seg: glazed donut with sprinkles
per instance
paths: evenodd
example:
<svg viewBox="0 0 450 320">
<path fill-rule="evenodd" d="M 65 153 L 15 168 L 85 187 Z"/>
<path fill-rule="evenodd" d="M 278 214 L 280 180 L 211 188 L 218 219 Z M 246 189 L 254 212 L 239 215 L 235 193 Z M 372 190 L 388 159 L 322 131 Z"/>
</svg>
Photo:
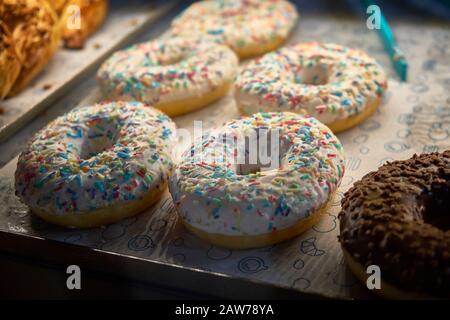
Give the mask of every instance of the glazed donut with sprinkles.
<svg viewBox="0 0 450 320">
<path fill-rule="evenodd" d="M 151 104 L 170 116 L 180 115 L 203 107 L 227 94 L 237 71 L 238 59 L 232 50 L 225 46 L 209 41 L 204 41 L 198 38 L 179 38 L 175 37 L 137 44 L 115 53 L 103 63 L 97 74 L 97 79 L 104 97 L 109 100 L 139 101 Z"/>
<path fill-rule="evenodd" d="M 186 150 L 170 179 L 169 188 L 178 212 L 186 228 L 198 236 L 220 246 L 234 248 L 248 248 L 269 245 L 291 238 L 303 232 L 316 223 L 339 185 L 344 173 L 343 150 L 339 141 L 327 127 L 315 119 L 292 113 L 259 113 L 252 116 L 237 120 L 230 121 L 221 128 L 213 130 Z M 238 136 L 248 136 L 253 132 L 259 132 L 263 129 L 272 132 L 278 132 L 279 142 L 272 145 L 278 148 L 279 167 L 265 169 L 261 164 L 253 164 L 247 161 L 243 164 L 236 164 L 234 157 L 238 154 L 245 154 L 249 147 L 233 143 Z"/>
<path fill-rule="evenodd" d="M 379 64 L 364 52 L 360 50 L 345 47 L 335 44 L 310 42 L 312 43 L 301 43 L 283 48 L 275 52 L 269 53 L 244 67 L 238 76 L 235 85 L 235 99 L 240 112 L 245 115 L 250 115 L 256 112 L 266 112 L 291 111 L 311 115 L 331 128 L 333 132 L 339 132 L 350 128 L 362 122 L 376 110 L 387 87 L 387 79 L 385 73 Z"/>
<path fill-rule="evenodd" d="M 113 102 L 78 108 L 56 119 L 35 135 L 19 158 L 15 177 L 16 195 L 31 208 L 31 212 L 52 223 L 64 226 L 85 228 L 107 224 L 138 213 L 158 200 L 166 188 L 168 179 L 173 167 L 171 152 L 175 131 L 175 125 L 169 118 L 157 109 L 135 102 Z"/>
<path fill-rule="evenodd" d="M 298 19 L 298 14 L 294 5 L 284 0 L 211 0 L 209 1 L 201 1 L 194 3 L 172 22 L 171 29 L 171 34 L 181 36 L 196 34 L 200 34 L 213 40 L 227 45 L 235 51 L 241 59 L 259 55 L 274 50 L 284 43 L 295 26 Z"/>
</svg>

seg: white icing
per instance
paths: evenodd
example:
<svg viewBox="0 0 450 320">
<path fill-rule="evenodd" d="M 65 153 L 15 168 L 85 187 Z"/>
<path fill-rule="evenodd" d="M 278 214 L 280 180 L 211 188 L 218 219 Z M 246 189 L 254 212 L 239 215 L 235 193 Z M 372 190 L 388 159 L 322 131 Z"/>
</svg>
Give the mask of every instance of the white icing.
<svg viewBox="0 0 450 320">
<path fill-rule="evenodd" d="M 245 1 L 241 0 L 216 0 L 214 1 L 200 1 L 193 4 L 184 11 L 180 16 L 173 20 L 171 28 L 171 33 L 175 35 L 187 35 L 200 34 L 219 42 L 227 45 L 234 50 L 238 51 L 266 44 L 272 41 L 287 38 L 290 32 L 297 22 L 298 16 L 297 10 L 292 4 L 287 1 L 281 0 L 268 0 L 264 1 L 256 0 L 249 0 Z"/>
<path fill-rule="evenodd" d="M 149 42 L 137 44 L 113 54 L 100 68 L 97 74 L 98 81 L 104 96 L 109 99 L 136 100 L 156 106 L 202 96 L 221 86 L 231 83 L 237 71 L 238 59 L 234 53 L 225 46 L 209 41 L 204 41 L 192 38 L 176 38 L 160 39 Z"/>
<path fill-rule="evenodd" d="M 268 114 L 256 114 L 251 117 L 229 122 L 222 128 L 213 131 L 184 152 L 182 158 L 169 182 L 169 188 L 179 213 L 185 222 L 199 229 L 213 234 L 236 235 L 257 235 L 287 228 L 317 212 L 330 198 L 339 185 L 344 172 L 342 148 L 338 140 L 329 129 L 315 119 L 291 113 L 272 113 Z M 232 137 L 250 132 L 262 127 L 267 127 L 273 130 L 279 130 L 282 151 L 281 168 L 242 175 L 237 172 L 234 160 L 236 152 Z M 218 139 L 223 133 L 230 139 Z"/>
<path fill-rule="evenodd" d="M 237 77 L 235 84 L 235 98 L 240 109 L 245 114 L 252 114 L 258 112 L 270 112 L 289 111 L 307 114 L 326 124 L 358 114 L 380 97 L 387 86 L 387 81 L 385 73 L 375 60 L 362 51 L 348 48 L 333 44 L 307 43 L 299 43 L 265 55 L 244 67 Z"/>
<path fill-rule="evenodd" d="M 173 167 L 171 156 L 170 145 L 174 142 L 175 124 L 165 115 L 156 109 L 137 103 L 114 102 L 78 108 L 56 119 L 36 134 L 19 158 L 16 173 L 16 194 L 29 206 L 52 214 L 81 213 L 140 199 L 152 190 L 164 186 Z"/>
</svg>

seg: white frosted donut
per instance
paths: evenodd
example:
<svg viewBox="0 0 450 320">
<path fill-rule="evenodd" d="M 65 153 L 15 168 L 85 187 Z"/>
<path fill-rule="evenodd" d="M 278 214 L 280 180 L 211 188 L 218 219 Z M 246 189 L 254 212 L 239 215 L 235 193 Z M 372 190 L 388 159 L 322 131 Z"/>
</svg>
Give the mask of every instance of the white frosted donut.
<svg viewBox="0 0 450 320">
<path fill-rule="evenodd" d="M 173 35 L 184 35 L 201 34 L 211 38 L 220 43 L 226 44 L 231 48 L 242 58 L 258 55 L 273 50 L 278 47 L 286 40 L 298 19 L 298 14 L 294 5 L 284 0 L 213 0 L 195 2 L 172 22 L 171 31 Z"/>
<path fill-rule="evenodd" d="M 178 38 L 174 37 L 137 44 L 115 53 L 103 63 L 97 74 L 97 79 L 104 97 L 110 100 L 140 101 L 154 106 L 171 116 L 177 115 L 189 112 L 204 106 L 226 94 L 237 72 L 238 58 L 228 47 L 209 41 L 204 41 L 197 38 Z"/>
<path fill-rule="evenodd" d="M 199 236 L 221 246 L 241 248 L 261 246 L 270 244 L 290 238 L 304 231 L 316 221 L 340 183 L 344 173 L 343 152 L 340 142 L 328 128 L 315 119 L 292 113 L 258 113 L 253 116 L 229 122 L 222 128 L 213 131 L 184 152 L 169 182 L 169 188 L 178 212 L 187 228 Z M 274 169 L 258 171 L 257 165 L 248 170 L 236 165 L 235 155 L 245 150 L 235 146 L 235 137 L 248 135 L 263 128 L 279 133 L 279 146 L 280 166 Z"/>
<path fill-rule="evenodd" d="M 169 118 L 157 109 L 135 102 L 114 102 L 78 108 L 56 119 L 35 135 L 19 158 L 15 175 L 16 194 L 30 207 L 32 212 L 53 223 L 71 227 L 91 227 L 113 222 L 141 211 L 157 200 L 164 190 L 173 165 L 171 157 L 170 147 L 174 141 L 175 125 Z"/>
<path fill-rule="evenodd" d="M 287 111 L 305 113 L 314 117 L 328 126 L 335 132 L 341 131 L 351 127 L 362 121 L 375 111 L 380 102 L 382 94 L 387 88 L 387 78 L 381 66 L 364 52 L 360 50 L 348 48 L 334 44 L 312 43 L 301 43 L 283 48 L 275 52 L 270 53 L 244 67 L 238 76 L 235 85 L 235 99 L 242 114 L 252 114 L 256 112 L 272 112 Z"/>
</svg>

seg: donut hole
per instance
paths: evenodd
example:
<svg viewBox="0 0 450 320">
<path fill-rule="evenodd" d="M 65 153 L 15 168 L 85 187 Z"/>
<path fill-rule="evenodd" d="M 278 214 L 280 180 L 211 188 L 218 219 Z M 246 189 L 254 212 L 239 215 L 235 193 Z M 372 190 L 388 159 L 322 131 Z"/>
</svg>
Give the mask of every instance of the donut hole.
<svg viewBox="0 0 450 320">
<path fill-rule="evenodd" d="M 309 67 L 304 66 L 299 70 L 294 73 L 294 82 L 298 84 L 311 85 L 316 86 L 323 85 L 327 84 L 329 80 L 328 70 L 328 66 L 320 64 L 316 64 Z"/>
<path fill-rule="evenodd" d="M 91 125 L 85 134 L 85 138 L 81 144 L 79 157 L 83 160 L 86 160 L 96 156 L 101 153 L 111 148 L 116 144 L 118 139 L 121 125 L 116 118 L 115 120 L 113 116 L 112 118 L 101 118 L 95 120 L 95 125 Z"/>
<path fill-rule="evenodd" d="M 179 54 L 175 54 L 168 56 L 164 56 L 158 57 L 157 64 L 157 65 L 162 66 L 167 66 L 174 65 L 179 63 L 183 60 L 185 59 L 185 54 L 181 52 L 177 53 Z"/>
<path fill-rule="evenodd" d="M 254 134 L 247 135 L 242 138 L 241 147 L 238 147 L 238 158 L 236 163 L 235 171 L 237 175 L 248 175 L 266 171 L 279 169 L 282 165 L 289 147 L 285 140 L 278 131 L 259 128 L 256 128 Z"/>
<path fill-rule="evenodd" d="M 170 54 L 167 53 L 159 54 L 151 52 L 146 52 L 146 50 L 134 50 L 137 52 L 132 52 L 133 59 L 129 59 L 125 61 L 119 65 L 120 71 L 126 71 L 135 69 L 137 65 L 144 67 L 142 68 L 157 67 L 165 67 L 177 64 L 185 59 L 185 52 L 178 52 L 176 53 L 170 52 Z M 152 51 L 154 50 L 151 46 L 147 51 Z"/>
<path fill-rule="evenodd" d="M 430 189 L 423 191 L 420 197 L 421 207 L 422 207 L 421 214 L 422 219 L 425 223 L 430 224 L 441 230 L 445 231 L 450 230 L 450 180 L 445 184 L 433 184 Z"/>
</svg>

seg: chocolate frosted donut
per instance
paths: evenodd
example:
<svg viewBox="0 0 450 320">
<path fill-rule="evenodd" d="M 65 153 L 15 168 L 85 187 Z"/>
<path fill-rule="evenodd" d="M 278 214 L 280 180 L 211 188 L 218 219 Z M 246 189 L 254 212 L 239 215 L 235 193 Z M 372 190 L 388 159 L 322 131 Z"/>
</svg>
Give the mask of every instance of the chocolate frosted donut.
<svg viewBox="0 0 450 320">
<path fill-rule="evenodd" d="M 342 202 L 342 210 L 339 215 L 340 225 L 340 240 L 348 265 L 358 278 L 365 282 L 367 277 L 366 268 L 370 265 L 380 266 L 382 281 L 380 290 L 374 290 L 385 298 L 411 298 L 450 297 L 450 150 L 441 153 L 414 155 L 411 159 L 388 163 L 365 176 L 347 191 Z"/>
</svg>

